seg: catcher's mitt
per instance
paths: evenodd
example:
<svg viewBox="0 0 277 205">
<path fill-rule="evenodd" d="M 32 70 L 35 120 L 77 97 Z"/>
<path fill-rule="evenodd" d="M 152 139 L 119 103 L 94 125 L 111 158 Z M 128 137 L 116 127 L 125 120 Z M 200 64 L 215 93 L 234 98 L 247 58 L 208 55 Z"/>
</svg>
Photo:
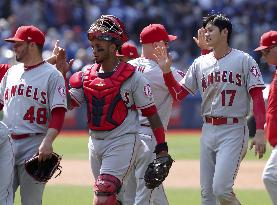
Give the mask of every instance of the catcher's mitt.
<svg viewBox="0 0 277 205">
<path fill-rule="evenodd" d="M 39 162 L 38 159 L 38 153 L 36 154 L 30 159 L 26 161 L 25 162 L 25 168 L 28 174 L 36 180 L 40 182 L 46 183 L 54 174 L 58 169 L 59 171 L 59 172 L 55 177 L 59 176 L 61 173 L 61 169 L 60 162 L 62 158 L 61 156 L 56 153 L 53 152 L 51 158 L 48 159 L 44 161 Z"/>
<path fill-rule="evenodd" d="M 153 189 L 159 186 L 165 179 L 168 175 L 170 169 L 174 160 L 173 160 L 169 154 L 164 156 L 158 157 L 151 163 L 149 164 L 144 176 L 145 184 L 148 189 Z"/>
</svg>

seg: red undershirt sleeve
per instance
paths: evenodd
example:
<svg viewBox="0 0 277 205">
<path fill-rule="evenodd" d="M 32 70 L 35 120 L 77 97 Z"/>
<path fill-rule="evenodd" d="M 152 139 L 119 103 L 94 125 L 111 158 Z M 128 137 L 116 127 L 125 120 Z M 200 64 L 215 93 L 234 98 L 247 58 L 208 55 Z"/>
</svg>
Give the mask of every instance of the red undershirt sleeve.
<svg viewBox="0 0 277 205">
<path fill-rule="evenodd" d="M 50 119 L 48 128 L 53 128 L 59 131 L 60 131 L 63 125 L 66 109 L 62 107 L 56 107 L 58 108 L 54 108 L 51 112 L 51 119 Z"/>
<path fill-rule="evenodd" d="M 173 72 L 168 72 L 170 73 L 164 73 L 163 76 L 165 83 L 165 84 L 168 88 L 169 92 L 173 98 L 174 100 L 179 101 L 183 100 L 189 93 L 187 90 L 176 81 L 172 73 Z"/>
<path fill-rule="evenodd" d="M 149 116 L 150 116 L 156 113 L 157 113 L 157 109 L 155 105 L 149 107 L 142 109 L 141 108 L 142 116 L 146 117 Z"/>
<path fill-rule="evenodd" d="M 253 101 L 253 112 L 256 123 L 256 129 L 264 129 L 265 119 L 265 112 L 266 114 L 265 107 L 265 103 L 263 97 L 262 88 L 256 87 L 251 89 L 250 90 L 249 92 Z"/>
</svg>

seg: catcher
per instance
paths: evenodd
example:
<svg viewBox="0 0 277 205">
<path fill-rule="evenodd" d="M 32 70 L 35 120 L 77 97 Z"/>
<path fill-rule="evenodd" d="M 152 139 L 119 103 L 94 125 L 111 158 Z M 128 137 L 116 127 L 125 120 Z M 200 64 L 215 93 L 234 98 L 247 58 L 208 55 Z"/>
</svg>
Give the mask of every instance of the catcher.
<svg viewBox="0 0 277 205">
<path fill-rule="evenodd" d="M 164 129 L 155 105 L 149 82 L 129 64 L 121 61 L 117 56 L 117 52 L 121 46 L 128 38 L 125 27 L 117 17 L 109 15 L 103 15 L 92 24 L 88 32 L 88 39 L 93 49 L 95 64 L 80 72 L 73 74 L 70 79 L 71 88 L 68 97 L 70 107 L 74 108 L 85 104 L 87 107 L 88 124 L 90 137 L 89 140 L 89 155 L 91 163 L 91 168 L 95 179 L 94 190 L 94 205 L 118 205 L 120 198 L 118 194 L 129 173 L 130 168 L 135 160 L 138 150 L 141 146 L 137 130 L 139 123 L 138 116 L 139 118 L 138 108 L 149 121 L 157 142 L 155 150 L 158 156 L 167 155 L 168 148 L 165 139 Z M 62 70 L 64 76 L 68 69 Z"/>
</svg>

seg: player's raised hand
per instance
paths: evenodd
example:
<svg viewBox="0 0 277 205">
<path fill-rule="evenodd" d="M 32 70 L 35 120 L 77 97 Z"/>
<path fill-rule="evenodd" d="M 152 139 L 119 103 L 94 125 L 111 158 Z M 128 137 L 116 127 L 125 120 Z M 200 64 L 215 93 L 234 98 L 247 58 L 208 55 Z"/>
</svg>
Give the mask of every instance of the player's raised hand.
<svg viewBox="0 0 277 205">
<path fill-rule="evenodd" d="M 202 28 L 198 29 L 198 34 L 197 38 L 195 37 L 193 37 L 193 39 L 200 49 L 205 50 L 211 50 L 211 48 L 209 48 L 205 39 L 205 30 L 202 26 Z"/>
<path fill-rule="evenodd" d="M 61 48 L 59 44 L 59 40 L 56 40 L 54 48 L 52 52 L 53 55 L 57 56 Z"/>
<path fill-rule="evenodd" d="M 171 68 L 172 62 L 172 58 L 168 53 L 166 46 L 164 42 L 160 42 L 155 45 L 155 53 L 153 54 L 155 57 L 157 62 L 164 73 L 167 73 L 171 71 L 170 66 Z"/>
<path fill-rule="evenodd" d="M 250 151 L 255 145 L 255 157 L 258 153 L 259 156 L 259 159 L 263 157 L 263 156 L 266 151 L 266 141 L 264 131 L 265 130 L 259 129 L 256 132 L 256 133 L 252 141 L 250 147 Z"/>
<path fill-rule="evenodd" d="M 66 60 L 66 53 L 65 49 L 61 48 L 60 48 L 57 54 L 56 61 L 56 68 L 65 76 L 66 74 L 71 68 L 73 64 L 74 60 L 72 58 L 68 63 Z"/>
<path fill-rule="evenodd" d="M 57 56 L 60 50 L 61 49 L 62 49 L 59 45 L 59 41 L 58 39 L 55 43 L 55 44 L 54 48 L 52 52 L 52 56 L 47 59 L 47 62 L 53 65 L 54 65 L 56 64 Z"/>
</svg>

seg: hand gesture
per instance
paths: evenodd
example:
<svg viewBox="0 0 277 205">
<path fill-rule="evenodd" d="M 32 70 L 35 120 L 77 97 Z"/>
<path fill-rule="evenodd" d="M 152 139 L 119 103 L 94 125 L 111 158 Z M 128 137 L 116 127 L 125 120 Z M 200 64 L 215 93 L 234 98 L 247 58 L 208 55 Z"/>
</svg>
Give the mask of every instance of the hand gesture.
<svg viewBox="0 0 277 205">
<path fill-rule="evenodd" d="M 52 56 L 47 59 L 47 62 L 53 65 L 57 64 L 56 63 L 56 59 L 59 52 L 61 48 L 59 46 L 59 40 L 57 40 L 55 44 L 54 48 L 52 52 Z"/>
<path fill-rule="evenodd" d="M 171 71 L 170 66 L 171 68 L 172 62 L 172 57 L 168 54 L 167 49 L 164 44 L 157 44 L 155 48 L 155 53 L 153 55 L 155 56 L 156 60 L 156 61 L 159 65 L 161 69 L 164 73 L 167 73 Z"/>
<path fill-rule="evenodd" d="M 193 39 L 200 49 L 205 50 L 211 50 L 211 48 L 209 48 L 205 39 L 205 30 L 202 26 L 202 28 L 198 29 L 198 35 L 197 39 L 196 37 L 193 37 Z"/>
<path fill-rule="evenodd" d="M 252 141 L 250 147 L 250 151 L 255 145 L 255 157 L 258 153 L 259 155 L 259 159 L 261 159 L 266 151 L 266 140 L 264 134 L 264 130 L 258 129 L 256 132 L 256 133 Z"/>
<path fill-rule="evenodd" d="M 56 58 L 56 68 L 65 76 L 66 74 L 71 68 L 73 64 L 74 60 L 72 58 L 68 63 L 66 60 L 66 54 L 65 49 L 61 48 L 60 47 Z"/>
</svg>

